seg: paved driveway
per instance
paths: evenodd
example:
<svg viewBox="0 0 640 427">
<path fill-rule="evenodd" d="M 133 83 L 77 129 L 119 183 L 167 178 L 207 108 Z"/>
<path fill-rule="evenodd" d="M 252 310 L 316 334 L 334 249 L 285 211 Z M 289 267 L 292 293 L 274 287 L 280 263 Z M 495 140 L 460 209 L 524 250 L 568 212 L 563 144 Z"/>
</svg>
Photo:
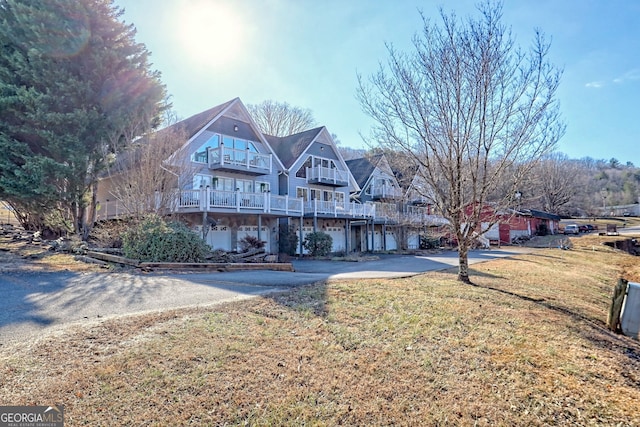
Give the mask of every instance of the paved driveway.
<svg viewBox="0 0 640 427">
<path fill-rule="evenodd" d="M 379 260 L 362 262 L 343 262 L 298 260 L 293 262 L 295 272 L 260 271 L 214 272 L 182 274 L 75 273 L 71 272 L 30 273 L 20 272 L 0 274 L 0 345 L 37 333 L 71 324 L 100 320 L 108 317 L 186 307 L 203 306 L 244 299 L 301 285 L 327 281 L 360 278 L 389 278 L 410 276 L 428 271 L 444 269 L 457 265 L 457 252 L 446 252 L 434 256 L 382 255 Z M 470 263 L 519 254 L 531 250 L 520 248 L 509 248 L 505 250 L 475 251 L 470 252 Z"/>
</svg>

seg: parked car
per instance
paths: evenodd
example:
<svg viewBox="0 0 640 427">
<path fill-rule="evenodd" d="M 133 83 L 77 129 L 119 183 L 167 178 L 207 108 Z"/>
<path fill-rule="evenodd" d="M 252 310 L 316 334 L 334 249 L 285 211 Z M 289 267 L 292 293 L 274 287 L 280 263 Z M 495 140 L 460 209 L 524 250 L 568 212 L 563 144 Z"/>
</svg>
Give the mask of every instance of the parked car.
<svg viewBox="0 0 640 427">
<path fill-rule="evenodd" d="M 563 234 L 564 233 L 565 235 L 572 234 L 577 235 L 580 233 L 579 226 L 575 224 L 569 224 L 565 226 Z"/>
<path fill-rule="evenodd" d="M 578 228 L 580 233 L 586 233 L 590 231 L 586 225 L 579 225 Z"/>
</svg>

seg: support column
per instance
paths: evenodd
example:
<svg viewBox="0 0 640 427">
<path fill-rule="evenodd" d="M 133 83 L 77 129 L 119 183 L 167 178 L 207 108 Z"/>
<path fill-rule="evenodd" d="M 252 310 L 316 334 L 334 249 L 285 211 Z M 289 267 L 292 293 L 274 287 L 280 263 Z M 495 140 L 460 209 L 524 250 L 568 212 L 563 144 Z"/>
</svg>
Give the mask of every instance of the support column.
<svg viewBox="0 0 640 427">
<path fill-rule="evenodd" d="M 302 215 L 300 218 L 299 237 L 299 253 L 301 257 L 303 254 L 303 232 L 304 218 Z"/>
<path fill-rule="evenodd" d="M 349 219 L 345 219 L 345 253 L 347 254 L 351 253 L 352 249 L 351 241 L 350 236 L 351 238 L 351 222 Z"/>
<path fill-rule="evenodd" d="M 257 238 L 262 241 L 261 236 L 262 221 L 262 217 L 261 215 L 257 215 L 258 230 L 257 231 Z"/>
<path fill-rule="evenodd" d="M 387 250 L 386 233 L 386 223 L 383 223 L 382 228 L 382 246 L 383 246 L 382 250 L 385 251 Z"/>
</svg>

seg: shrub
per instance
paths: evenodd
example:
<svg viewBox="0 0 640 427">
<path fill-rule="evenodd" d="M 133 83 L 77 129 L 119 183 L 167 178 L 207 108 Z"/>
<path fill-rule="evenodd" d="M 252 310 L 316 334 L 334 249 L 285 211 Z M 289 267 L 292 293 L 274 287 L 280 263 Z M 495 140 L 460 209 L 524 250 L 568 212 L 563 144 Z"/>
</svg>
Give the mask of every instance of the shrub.
<svg viewBox="0 0 640 427">
<path fill-rule="evenodd" d="M 332 237 L 326 233 L 320 232 L 313 232 L 305 236 L 303 243 L 304 248 L 308 250 L 311 256 L 327 256 L 331 252 L 332 244 Z"/>
<path fill-rule="evenodd" d="M 436 249 L 440 247 L 440 239 L 436 237 L 432 237 L 427 235 L 420 235 L 420 249 Z"/>
<path fill-rule="evenodd" d="M 138 225 L 123 234 L 123 252 L 126 257 L 149 262 L 201 262 L 210 250 L 207 244 L 194 232 L 181 222 L 166 222 L 158 216 L 149 216 Z"/>
<path fill-rule="evenodd" d="M 242 252 L 247 252 L 253 249 L 263 249 L 267 243 L 252 235 L 247 235 L 239 240 L 238 243 L 240 247 Z"/>
<path fill-rule="evenodd" d="M 299 239 L 294 227 L 290 226 L 286 227 L 282 226 L 279 230 L 279 253 L 283 253 L 290 256 L 294 256 L 296 252 L 298 245 Z"/>
</svg>

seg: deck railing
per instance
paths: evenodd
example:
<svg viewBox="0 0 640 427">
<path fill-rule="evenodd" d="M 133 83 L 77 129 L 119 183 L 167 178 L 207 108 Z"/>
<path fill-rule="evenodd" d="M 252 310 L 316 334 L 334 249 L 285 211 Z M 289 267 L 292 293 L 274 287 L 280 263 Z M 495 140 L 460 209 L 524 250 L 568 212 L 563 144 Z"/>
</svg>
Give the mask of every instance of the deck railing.
<svg viewBox="0 0 640 427">
<path fill-rule="evenodd" d="M 349 176 L 347 171 L 343 171 L 336 168 L 331 168 L 319 166 L 314 166 L 316 167 L 306 168 L 306 174 L 308 182 L 319 182 L 327 184 L 343 185 L 347 186 L 349 181 L 348 178 Z"/>
<path fill-rule="evenodd" d="M 228 165 L 236 167 L 245 168 L 248 170 L 258 170 L 267 172 L 271 172 L 272 166 L 272 155 L 253 152 L 249 150 L 242 150 L 223 147 L 219 147 L 215 148 L 210 148 L 208 154 L 208 162 L 210 167 Z"/>
</svg>

